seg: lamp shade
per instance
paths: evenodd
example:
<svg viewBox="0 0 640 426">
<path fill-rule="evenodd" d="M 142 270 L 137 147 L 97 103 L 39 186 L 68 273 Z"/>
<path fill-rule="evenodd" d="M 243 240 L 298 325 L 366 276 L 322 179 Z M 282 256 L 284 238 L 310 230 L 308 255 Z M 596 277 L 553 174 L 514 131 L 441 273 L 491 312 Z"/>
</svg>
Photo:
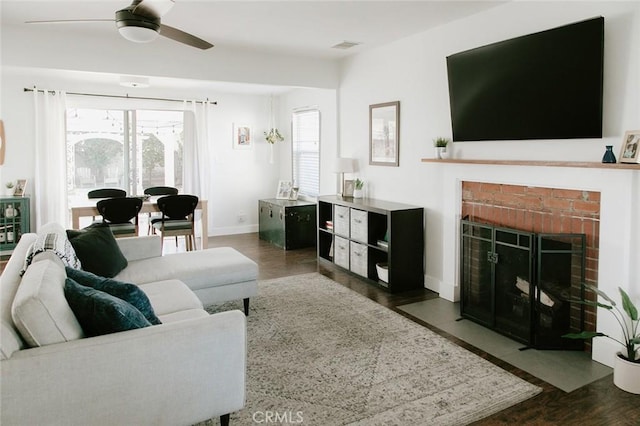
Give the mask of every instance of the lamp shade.
<svg viewBox="0 0 640 426">
<path fill-rule="evenodd" d="M 334 171 L 337 173 L 351 173 L 355 172 L 355 160 L 352 158 L 345 158 L 341 157 L 337 159 L 336 166 Z"/>
</svg>

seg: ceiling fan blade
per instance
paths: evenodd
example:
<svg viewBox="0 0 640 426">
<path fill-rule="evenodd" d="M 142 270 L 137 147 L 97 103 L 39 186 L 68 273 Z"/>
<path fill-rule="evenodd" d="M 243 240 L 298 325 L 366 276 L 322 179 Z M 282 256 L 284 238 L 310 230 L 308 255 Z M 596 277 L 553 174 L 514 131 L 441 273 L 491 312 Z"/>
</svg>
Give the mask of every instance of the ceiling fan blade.
<svg viewBox="0 0 640 426">
<path fill-rule="evenodd" d="M 140 15 L 149 16 L 159 18 L 163 16 L 172 8 L 174 4 L 174 0 L 135 0 L 132 4 L 133 8 L 132 13 Z"/>
<path fill-rule="evenodd" d="M 201 49 L 205 50 L 214 46 L 212 44 L 195 36 L 170 26 L 161 23 L 160 28 L 160 35 L 185 44 Z"/>
<path fill-rule="evenodd" d="M 25 23 L 30 24 L 57 24 L 80 23 L 103 22 L 114 22 L 114 19 L 73 19 L 71 20 L 49 20 L 29 21 L 25 21 Z"/>
</svg>

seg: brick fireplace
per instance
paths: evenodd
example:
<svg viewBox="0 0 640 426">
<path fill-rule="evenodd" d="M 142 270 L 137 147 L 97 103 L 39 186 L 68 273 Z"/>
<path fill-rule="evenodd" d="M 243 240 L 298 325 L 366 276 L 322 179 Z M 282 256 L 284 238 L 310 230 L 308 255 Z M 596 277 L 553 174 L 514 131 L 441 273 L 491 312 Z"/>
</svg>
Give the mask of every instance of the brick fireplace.
<svg viewBox="0 0 640 426">
<path fill-rule="evenodd" d="M 474 221 L 536 233 L 577 233 L 586 235 L 586 259 L 585 282 L 597 286 L 598 269 L 600 214 L 600 192 L 583 190 L 578 190 L 468 181 L 462 181 L 461 217 Z M 594 309 L 586 309 L 585 314 L 585 329 L 595 330 L 596 315 Z"/>
</svg>

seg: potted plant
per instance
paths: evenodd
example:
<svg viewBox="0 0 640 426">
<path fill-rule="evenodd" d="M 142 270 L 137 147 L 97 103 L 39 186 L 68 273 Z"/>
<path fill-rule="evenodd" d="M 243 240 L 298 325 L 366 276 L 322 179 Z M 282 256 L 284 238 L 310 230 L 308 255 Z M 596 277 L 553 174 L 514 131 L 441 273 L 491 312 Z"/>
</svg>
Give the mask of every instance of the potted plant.
<svg viewBox="0 0 640 426">
<path fill-rule="evenodd" d="M 437 138 L 433 140 L 435 149 L 435 154 L 437 159 L 441 159 L 446 158 L 447 148 L 448 142 L 449 144 L 449 139 L 447 138 L 441 137 L 437 137 Z"/>
<path fill-rule="evenodd" d="M 617 354 L 614 365 L 614 384 L 621 389 L 634 394 L 640 394 L 640 336 L 638 311 L 628 295 L 623 289 L 619 287 L 622 304 L 622 310 L 616 302 L 601 290 L 592 285 L 585 284 L 585 288 L 603 299 L 606 303 L 582 299 L 575 302 L 589 306 L 607 309 L 615 318 L 621 328 L 622 334 L 621 340 L 601 332 L 585 331 L 566 334 L 562 337 L 577 339 L 589 339 L 602 336 L 616 341 L 624 347 L 624 351 Z"/>
<path fill-rule="evenodd" d="M 273 156 L 274 156 L 273 151 L 273 145 L 277 142 L 283 141 L 284 137 L 281 134 L 277 128 L 270 128 L 269 132 L 265 131 L 264 133 L 266 141 L 269 143 L 270 151 L 270 156 L 269 161 L 272 165 L 274 161 Z"/>
<path fill-rule="evenodd" d="M 363 191 L 364 181 L 358 178 L 354 181 L 354 190 L 353 197 L 356 198 L 362 198 L 363 196 Z"/>
<path fill-rule="evenodd" d="M 267 132 L 265 131 L 264 133 L 266 141 L 270 144 L 274 144 L 277 142 L 282 141 L 285 139 L 284 138 L 278 130 L 277 128 L 272 128 Z"/>
<path fill-rule="evenodd" d="M 14 186 L 15 186 L 13 181 L 10 181 L 5 184 L 6 189 L 5 193 L 7 194 L 5 195 L 13 195 L 14 190 Z"/>
</svg>

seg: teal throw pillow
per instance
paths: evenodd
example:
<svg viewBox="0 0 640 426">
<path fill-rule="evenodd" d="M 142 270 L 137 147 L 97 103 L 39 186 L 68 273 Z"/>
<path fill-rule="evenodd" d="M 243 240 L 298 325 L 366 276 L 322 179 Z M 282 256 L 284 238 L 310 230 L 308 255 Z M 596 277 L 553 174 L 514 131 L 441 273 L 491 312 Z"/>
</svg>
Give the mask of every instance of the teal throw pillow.
<svg viewBox="0 0 640 426">
<path fill-rule="evenodd" d="M 67 277 L 82 285 L 99 290 L 121 299 L 129 303 L 139 310 L 152 325 L 162 324 L 155 313 L 148 297 L 137 285 L 123 282 L 114 279 L 99 276 L 87 271 L 66 267 L 66 271 Z"/>
<path fill-rule="evenodd" d="M 64 292 L 68 303 L 74 313 L 86 336 L 90 337 L 151 326 L 151 324 L 138 309 L 129 303 L 107 293 L 82 285 L 71 279 L 66 278 Z"/>
<path fill-rule="evenodd" d="M 95 224 L 81 230 L 67 230 L 67 236 L 76 253 L 82 265 L 82 269 L 104 277 L 112 277 L 116 275 L 128 265 L 127 261 L 119 247 L 111 230 L 107 224 Z"/>
</svg>

